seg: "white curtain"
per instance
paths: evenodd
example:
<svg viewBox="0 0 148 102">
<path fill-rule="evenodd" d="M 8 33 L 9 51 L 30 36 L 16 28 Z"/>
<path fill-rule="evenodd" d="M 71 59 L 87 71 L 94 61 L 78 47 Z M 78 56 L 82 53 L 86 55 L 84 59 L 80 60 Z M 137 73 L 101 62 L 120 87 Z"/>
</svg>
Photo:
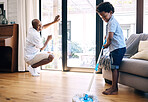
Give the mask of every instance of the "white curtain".
<svg viewBox="0 0 148 102">
<path fill-rule="evenodd" d="M 39 3 L 38 1 L 40 0 L 17 0 L 17 23 L 19 24 L 19 28 L 18 43 L 18 71 L 25 71 L 26 69 L 26 64 L 24 60 L 24 49 L 25 45 L 26 37 L 28 30 L 28 29 L 31 25 L 31 23 L 32 19 L 37 18 L 38 20 L 39 16 Z"/>
</svg>

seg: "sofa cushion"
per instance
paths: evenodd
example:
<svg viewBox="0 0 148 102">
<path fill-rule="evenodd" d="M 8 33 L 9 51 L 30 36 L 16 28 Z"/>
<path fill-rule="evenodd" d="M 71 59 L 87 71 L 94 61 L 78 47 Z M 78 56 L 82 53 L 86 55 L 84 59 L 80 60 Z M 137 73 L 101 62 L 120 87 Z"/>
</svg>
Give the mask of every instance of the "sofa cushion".
<svg viewBox="0 0 148 102">
<path fill-rule="evenodd" d="M 148 34 L 141 33 L 142 37 L 141 35 L 140 40 L 144 40 L 142 41 L 148 40 Z"/>
<path fill-rule="evenodd" d="M 138 50 L 139 42 L 142 41 L 148 40 L 148 34 L 144 34 L 143 33 L 139 34 L 132 34 L 128 39 L 126 42 L 126 51 L 125 55 L 129 56 L 130 57 L 136 53 L 138 52 Z"/>
<path fill-rule="evenodd" d="M 119 70 L 122 72 L 124 72 L 137 75 L 140 76 L 147 77 L 148 79 L 148 61 L 144 60 L 136 59 L 123 58 L 121 65 Z"/>
<path fill-rule="evenodd" d="M 125 54 L 131 57 L 133 55 L 136 53 L 137 53 L 138 49 L 139 42 L 140 40 L 140 36 L 142 35 L 138 34 L 132 34 L 128 39 L 126 42 L 126 53 Z"/>
</svg>

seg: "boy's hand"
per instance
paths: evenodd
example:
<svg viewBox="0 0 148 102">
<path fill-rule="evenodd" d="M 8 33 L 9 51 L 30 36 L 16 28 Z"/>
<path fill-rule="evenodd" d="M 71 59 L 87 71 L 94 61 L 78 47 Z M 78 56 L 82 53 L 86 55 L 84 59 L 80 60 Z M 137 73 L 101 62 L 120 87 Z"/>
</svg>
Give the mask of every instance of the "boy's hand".
<svg viewBox="0 0 148 102">
<path fill-rule="evenodd" d="M 108 47 L 105 43 L 103 46 L 103 50 L 104 49 Z"/>
<path fill-rule="evenodd" d="M 106 35 L 105 34 L 104 41 L 106 39 Z"/>
<path fill-rule="evenodd" d="M 60 20 L 60 16 L 58 15 L 57 15 L 54 20 L 53 22 L 55 23 L 59 21 Z"/>
</svg>

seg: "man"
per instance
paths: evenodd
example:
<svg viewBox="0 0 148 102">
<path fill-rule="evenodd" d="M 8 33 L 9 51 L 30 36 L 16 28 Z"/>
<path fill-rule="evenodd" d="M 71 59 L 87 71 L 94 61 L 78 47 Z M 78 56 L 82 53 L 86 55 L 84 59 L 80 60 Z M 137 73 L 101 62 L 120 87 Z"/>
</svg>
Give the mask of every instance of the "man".
<svg viewBox="0 0 148 102">
<path fill-rule="evenodd" d="M 39 72 L 37 68 L 37 67 L 50 63 L 54 58 L 54 56 L 49 52 L 45 52 L 43 51 L 47 45 L 50 40 L 52 39 L 52 35 L 50 35 L 48 36 L 46 41 L 45 42 L 43 46 L 42 40 L 40 36 L 40 31 L 42 31 L 42 30 L 47 28 L 51 25 L 56 23 L 60 20 L 59 15 L 57 15 L 54 20 L 53 22 L 46 24 L 42 26 L 41 22 L 37 19 L 33 19 L 32 22 L 32 28 L 29 29 L 26 41 L 25 54 L 25 59 L 26 63 L 30 64 L 29 65 L 28 69 L 32 76 L 39 76 Z"/>
</svg>

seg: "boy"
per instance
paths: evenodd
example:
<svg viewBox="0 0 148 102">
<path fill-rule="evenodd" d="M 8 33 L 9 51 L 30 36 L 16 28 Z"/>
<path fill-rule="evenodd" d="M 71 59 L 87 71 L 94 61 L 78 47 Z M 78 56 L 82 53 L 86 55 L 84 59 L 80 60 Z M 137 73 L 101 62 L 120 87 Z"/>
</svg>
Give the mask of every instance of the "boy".
<svg viewBox="0 0 148 102">
<path fill-rule="evenodd" d="M 103 45 L 105 49 L 106 48 L 109 47 L 110 56 L 111 62 L 112 78 L 112 86 L 104 91 L 102 93 L 106 95 L 113 95 L 118 93 L 118 80 L 119 72 L 118 70 L 120 65 L 122 61 L 122 59 L 126 51 L 126 46 L 122 30 L 119 24 L 116 19 L 115 19 L 113 15 L 114 11 L 114 7 L 108 2 L 103 2 L 101 3 L 97 6 L 96 11 L 98 14 L 102 19 L 103 20 L 107 23 L 106 28 L 106 34 L 105 38 L 107 41 L 107 43 Z"/>
<path fill-rule="evenodd" d="M 30 64 L 29 65 L 28 69 L 32 76 L 39 76 L 39 72 L 40 73 L 37 69 L 37 67 L 50 63 L 54 58 L 52 54 L 48 52 L 42 52 L 40 51 L 44 50 L 48 43 L 52 38 L 52 36 L 50 35 L 48 36 L 46 41 L 45 42 L 43 46 L 42 41 L 42 40 L 40 36 L 40 31 L 47 28 L 51 25 L 56 23 L 60 20 L 59 15 L 57 15 L 54 20 L 53 22 L 49 23 L 46 24 L 42 26 L 41 22 L 37 19 L 32 20 L 32 28 L 29 29 L 26 41 L 25 54 L 25 59 L 26 63 Z"/>
</svg>

